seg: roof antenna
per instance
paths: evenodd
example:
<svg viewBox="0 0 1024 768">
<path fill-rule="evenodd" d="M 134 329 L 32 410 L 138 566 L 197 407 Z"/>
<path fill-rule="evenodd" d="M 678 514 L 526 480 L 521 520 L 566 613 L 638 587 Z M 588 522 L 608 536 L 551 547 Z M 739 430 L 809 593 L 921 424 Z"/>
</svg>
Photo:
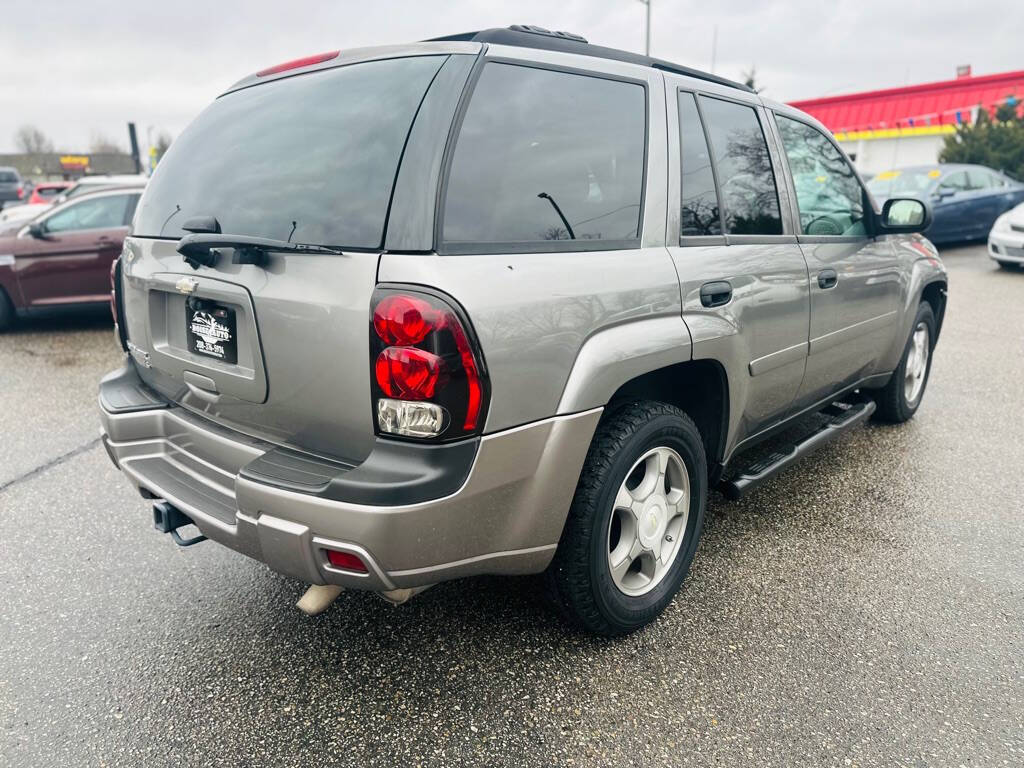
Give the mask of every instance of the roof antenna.
<svg viewBox="0 0 1024 768">
<path fill-rule="evenodd" d="M 292 224 L 292 228 L 290 232 L 286 242 L 290 243 L 291 239 L 294 234 L 297 225 L 297 221 L 293 221 Z"/>
</svg>

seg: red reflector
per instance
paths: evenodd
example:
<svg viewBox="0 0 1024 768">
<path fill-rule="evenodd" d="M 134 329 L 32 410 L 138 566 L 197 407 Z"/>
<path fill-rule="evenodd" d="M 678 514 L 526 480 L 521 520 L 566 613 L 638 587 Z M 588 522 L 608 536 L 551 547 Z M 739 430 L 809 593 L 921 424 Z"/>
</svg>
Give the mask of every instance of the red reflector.
<svg viewBox="0 0 1024 768">
<path fill-rule="evenodd" d="M 375 309 L 373 315 L 374 328 L 379 338 L 387 344 L 403 346 L 414 345 L 422 341 L 433 329 L 437 312 L 428 302 L 420 298 L 404 295 L 391 295 L 382 300 Z"/>
<path fill-rule="evenodd" d="M 261 77 L 279 73 L 285 71 L 304 67 L 328 61 L 335 58 L 339 55 L 340 51 L 336 50 L 335 51 L 327 52 L 293 60 L 271 67 L 258 71 L 255 76 Z"/>
<path fill-rule="evenodd" d="M 378 385 L 388 397 L 410 400 L 426 400 L 433 397 L 437 386 L 443 363 L 441 358 L 429 352 L 413 347 L 388 347 L 379 354 L 375 366 L 375 373 Z"/>
<path fill-rule="evenodd" d="M 329 563 L 334 567 L 347 570 L 363 573 L 367 573 L 367 567 L 357 555 L 350 553 L 327 549 L 326 551 Z"/>
</svg>

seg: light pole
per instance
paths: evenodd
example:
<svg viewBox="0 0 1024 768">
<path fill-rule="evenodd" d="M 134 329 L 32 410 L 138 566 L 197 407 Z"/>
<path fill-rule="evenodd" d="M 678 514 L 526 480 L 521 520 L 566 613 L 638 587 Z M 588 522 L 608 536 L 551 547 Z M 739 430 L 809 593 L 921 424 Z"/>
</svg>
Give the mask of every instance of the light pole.
<svg viewBox="0 0 1024 768">
<path fill-rule="evenodd" d="M 645 55 L 650 56 L 650 31 L 651 9 L 651 0 L 637 0 L 645 5 Z"/>
</svg>

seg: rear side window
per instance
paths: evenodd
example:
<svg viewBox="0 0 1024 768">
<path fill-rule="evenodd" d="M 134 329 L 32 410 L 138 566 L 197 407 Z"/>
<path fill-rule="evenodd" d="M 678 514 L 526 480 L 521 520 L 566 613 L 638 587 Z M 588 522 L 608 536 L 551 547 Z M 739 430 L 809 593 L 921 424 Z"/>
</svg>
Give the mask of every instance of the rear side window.
<svg viewBox="0 0 1024 768">
<path fill-rule="evenodd" d="M 381 246 L 389 201 L 404 142 L 423 96 L 446 56 L 423 56 L 364 62 L 271 81 L 224 95 L 207 108 L 176 140 L 158 166 L 141 203 L 136 223 L 136 235 L 177 239 L 185 234 L 181 227 L 189 218 L 200 215 L 216 217 L 224 233 L 259 236 L 301 243 L 372 249 Z"/>
<path fill-rule="evenodd" d="M 777 124 L 792 175 L 796 193 L 802 233 L 807 235 L 826 236 L 866 236 L 864 193 L 852 167 L 826 136 L 812 126 L 777 115 Z"/>
<path fill-rule="evenodd" d="M 86 199 L 70 205 L 55 213 L 45 221 L 45 230 L 50 233 L 69 232 L 82 230 L 114 228 L 124 226 L 131 195 L 110 195 Z"/>
<path fill-rule="evenodd" d="M 681 154 L 681 209 L 680 236 L 720 235 L 722 231 L 719 207 L 710 153 L 693 93 L 679 92 L 678 102 Z"/>
<path fill-rule="evenodd" d="M 442 239 L 449 244 L 542 243 L 546 241 L 635 241 L 640 234 L 646 135 L 646 92 L 641 84 L 503 63 L 488 63 L 479 79 L 458 136 L 447 186 Z"/>
<path fill-rule="evenodd" d="M 726 233 L 741 234 L 775 235 L 783 232 L 779 201 L 768 148 L 756 111 L 749 106 L 719 99 L 701 96 L 701 107 L 706 123 L 717 171 Z"/>
</svg>

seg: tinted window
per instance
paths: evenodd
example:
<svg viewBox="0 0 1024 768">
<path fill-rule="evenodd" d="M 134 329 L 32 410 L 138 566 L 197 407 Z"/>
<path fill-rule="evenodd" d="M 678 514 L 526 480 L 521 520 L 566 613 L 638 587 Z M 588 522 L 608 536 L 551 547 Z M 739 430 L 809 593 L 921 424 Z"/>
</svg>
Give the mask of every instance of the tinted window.
<svg viewBox="0 0 1024 768">
<path fill-rule="evenodd" d="M 777 123 L 795 186 L 802 233 L 809 235 L 867 235 L 864 220 L 864 195 L 853 169 L 828 138 L 818 130 L 806 124 L 779 116 Z"/>
<path fill-rule="evenodd" d="M 681 151 L 681 209 L 680 236 L 717 235 L 722 233 L 718 201 L 710 154 L 693 93 L 680 92 L 678 99 L 679 123 Z"/>
<path fill-rule="evenodd" d="M 723 214 L 726 232 L 734 234 L 783 234 L 778 196 L 766 141 L 755 110 L 748 106 L 713 98 L 701 97 L 701 107 L 707 126 L 721 190 Z"/>
<path fill-rule="evenodd" d="M 18 175 L 14 172 L 10 171 L 0 171 L 0 183 L 17 183 L 19 179 Z"/>
<path fill-rule="evenodd" d="M 636 84 L 514 65 L 488 63 L 477 85 L 458 137 L 447 190 L 443 235 L 447 242 L 511 242 L 578 239 L 601 240 L 629 240 L 639 237 L 644 160 L 646 108 L 644 87 Z"/>
<path fill-rule="evenodd" d="M 61 210 L 45 220 L 45 231 L 53 233 L 81 230 L 119 227 L 125 225 L 126 211 L 131 195 L 111 195 L 88 199 L 84 199 Z"/>
<path fill-rule="evenodd" d="M 277 80 L 233 92 L 216 100 L 176 140 L 158 166 L 140 206 L 136 233 L 143 236 L 182 237 L 181 225 L 198 214 L 216 217 L 225 233 L 269 237 L 293 242 L 375 249 L 381 245 L 388 202 L 404 142 L 421 98 L 445 58 L 430 56 L 365 62 Z"/>
</svg>

